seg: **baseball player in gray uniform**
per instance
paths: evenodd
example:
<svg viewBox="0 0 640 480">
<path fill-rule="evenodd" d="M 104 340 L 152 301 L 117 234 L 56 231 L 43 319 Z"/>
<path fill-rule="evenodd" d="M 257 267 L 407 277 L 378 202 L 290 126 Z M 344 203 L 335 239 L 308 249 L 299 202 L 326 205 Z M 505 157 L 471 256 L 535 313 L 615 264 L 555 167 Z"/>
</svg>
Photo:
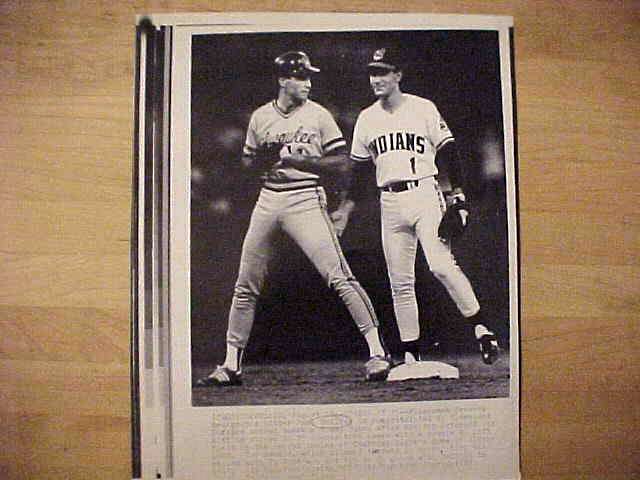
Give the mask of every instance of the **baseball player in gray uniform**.
<svg viewBox="0 0 640 480">
<path fill-rule="evenodd" d="M 304 52 L 286 52 L 275 59 L 279 89 L 277 98 L 255 110 L 251 116 L 243 149 L 242 161 L 244 166 L 265 169 L 262 187 L 243 243 L 239 270 L 228 319 L 225 362 L 206 377 L 197 382 L 197 386 L 225 386 L 242 384 L 242 354 L 247 344 L 254 320 L 256 304 L 262 290 L 270 261 L 277 246 L 276 234 L 279 229 L 291 237 L 313 264 L 329 287 L 335 291 L 347 308 L 369 347 L 370 357 L 365 366 L 365 379 L 369 381 L 385 380 L 391 365 L 379 334 L 377 317 L 370 299 L 352 273 L 341 249 L 327 206 L 326 194 L 319 182 L 321 173 L 341 173 L 349 164 L 346 142 L 337 124 L 327 109 L 308 98 L 311 87 L 310 75 L 319 72 Z"/>
<path fill-rule="evenodd" d="M 377 101 L 359 114 L 354 130 L 351 157 L 356 162 L 373 161 L 376 168 L 376 182 L 380 191 L 382 242 L 390 280 L 395 315 L 407 362 L 420 361 L 418 309 L 415 292 L 415 262 L 418 240 L 422 247 L 431 272 L 444 286 L 462 314 L 475 328 L 475 334 L 483 361 L 489 365 L 497 359 L 499 350 L 496 336 L 484 326 L 483 314 L 471 284 L 452 256 L 449 242 L 439 237 L 438 228 L 448 203 L 465 202 L 458 157 L 453 135 L 433 102 L 401 91 L 402 61 L 398 52 L 388 48 L 376 50 L 368 66 L 370 82 Z M 452 188 L 445 198 L 437 181 L 438 165 L 447 170 Z M 466 225 L 468 213 L 467 208 L 457 208 L 462 225 Z"/>
</svg>

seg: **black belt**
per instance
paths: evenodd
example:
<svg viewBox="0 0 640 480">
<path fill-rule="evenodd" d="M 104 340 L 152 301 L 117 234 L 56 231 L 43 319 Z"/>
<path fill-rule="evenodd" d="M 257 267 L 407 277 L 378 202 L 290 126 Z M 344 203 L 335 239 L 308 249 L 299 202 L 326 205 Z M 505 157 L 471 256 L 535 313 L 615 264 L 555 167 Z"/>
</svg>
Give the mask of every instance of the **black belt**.
<svg viewBox="0 0 640 480">
<path fill-rule="evenodd" d="M 380 188 L 381 191 L 390 192 L 402 192 L 408 190 L 412 187 L 417 187 L 419 184 L 419 180 L 411 180 L 409 181 L 404 181 L 392 183 L 387 185 Z"/>
</svg>

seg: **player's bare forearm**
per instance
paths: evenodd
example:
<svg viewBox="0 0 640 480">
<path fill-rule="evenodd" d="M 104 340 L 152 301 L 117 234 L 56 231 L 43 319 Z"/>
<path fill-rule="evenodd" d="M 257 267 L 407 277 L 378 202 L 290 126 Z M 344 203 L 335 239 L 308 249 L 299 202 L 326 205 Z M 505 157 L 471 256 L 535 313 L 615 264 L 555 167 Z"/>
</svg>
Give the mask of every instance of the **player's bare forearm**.
<svg viewBox="0 0 640 480">
<path fill-rule="evenodd" d="M 296 169 L 320 175 L 331 174 L 335 174 L 348 175 L 350 171 L 350 161 L 345 153 L 344 154 L 328 155 L 320 157 L 311 157 L 295 156 L 284 158 L 285 163 L 290 165 Z"/>
</svg>

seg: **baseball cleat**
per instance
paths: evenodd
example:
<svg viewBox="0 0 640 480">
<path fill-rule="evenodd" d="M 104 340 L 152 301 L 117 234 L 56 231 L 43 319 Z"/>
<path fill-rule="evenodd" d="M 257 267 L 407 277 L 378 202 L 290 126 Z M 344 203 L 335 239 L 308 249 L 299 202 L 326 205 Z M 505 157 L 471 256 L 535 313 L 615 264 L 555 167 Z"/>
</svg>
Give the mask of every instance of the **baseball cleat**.
<svg viewBox="0 0 640 480">
<path fill-rule="evenodd" d="M 229 369 L 223 366 L 217 366 L 213 372 L 206 377 L 197 380 L 195 387 L 217 386 L 221 387 L 226 386 L 230 386 L 241 385 L 242 383 L 241 373 Z"/>
<path fill-rule="evenodd" d="M 484 363 L 489 365 L 494 363 L 498 357 L 499 352 L 499 348 L 497 340 L 494 334 L 488 333 L 483 335 L 478 339 L 481 356 Z"/>
<path fill-rule="evenodd" d="M 384 381 L 387 377 L 391 368 L 391 362 L 386 356 L 377 355 L 372 357 L 366 362 L 365 367 L 366 372 L 365 379 L 367 381 Z"/>
</svg>

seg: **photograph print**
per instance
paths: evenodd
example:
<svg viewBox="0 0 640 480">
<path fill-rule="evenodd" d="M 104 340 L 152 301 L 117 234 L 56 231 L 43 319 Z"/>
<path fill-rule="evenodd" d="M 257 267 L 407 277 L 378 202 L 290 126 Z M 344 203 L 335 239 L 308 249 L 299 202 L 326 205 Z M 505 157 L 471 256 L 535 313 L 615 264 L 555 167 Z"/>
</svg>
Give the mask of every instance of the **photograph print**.
<svg viewBox="0 0 640 480">
<path fill-rule="evenodd" d="M 511 198 L 507 164 L 513 165 L 504 123 L 504 68 L 498 30 L 415 30 L 223 33 L 193 35 L 191 42 L 190 143 L 190 300 L 192 399 L 193 407 L 299 404 L 336 404 L 510 398 L 512 352 L 515 275 L 511 261 L 515 253 L 515 198 Z"/>
</svg>

